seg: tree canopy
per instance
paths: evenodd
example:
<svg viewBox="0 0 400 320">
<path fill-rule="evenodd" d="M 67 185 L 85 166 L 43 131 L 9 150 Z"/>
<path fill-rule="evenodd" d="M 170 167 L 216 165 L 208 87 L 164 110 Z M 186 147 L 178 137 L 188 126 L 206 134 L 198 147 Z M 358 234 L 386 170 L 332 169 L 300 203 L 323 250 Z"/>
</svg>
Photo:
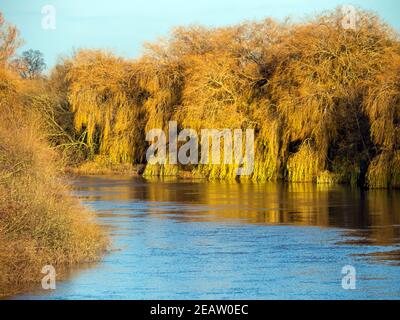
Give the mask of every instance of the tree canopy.
<svg viewBox="0 0 400 320">
<path fill-rule="evenodd" d="M 143 55 L 136 60 L 128 60 L 102 50 L 81 49 L 58 65 L 52 72 L 50 87 L 63 88 L 53 101 L 71 111 L 67 126 L 63 121 L 64 117 L 52 117 L 70 138 L 80 140 L 76 145 L 85 148 L 87 158 L 103 157 L 114 163 L 143 163 L 148 145 L 145 139 L 146 132 L 153 128 L 165 129 L 169 120 L 177 121 L 179 128 L 208 128 L 255 129 L 256 149 L 255 170 L 250 178 L 255 181 L 283 179 L 290 181 L 309 181 L 321 183 L 350 183 L 375 187 L 400 187 L 400 108 L 399 104 L 400 44 L 397 33 L 372 13 L 360 11 L 356 29 L 343 29 L 341 10 L 335 10 L 302 22 L 251 21 L 227 27 L 209 28 L 194 26 L 175 28 L 168 37 L 146 44 Z M 231 166 L 211 164 L 190 168 L 211 178 L 236 179 Z"/>
</svg>

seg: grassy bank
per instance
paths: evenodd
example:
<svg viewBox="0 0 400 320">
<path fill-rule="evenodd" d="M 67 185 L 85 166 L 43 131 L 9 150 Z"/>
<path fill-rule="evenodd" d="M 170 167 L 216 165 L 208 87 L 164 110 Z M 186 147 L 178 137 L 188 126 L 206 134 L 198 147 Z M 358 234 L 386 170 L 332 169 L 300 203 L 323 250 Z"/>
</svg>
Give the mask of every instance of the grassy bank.
<svg viewBox="0 0 400 320">
<path fill-rule="evenodd" d="M 43 276 L 41 272 L 42 267 L 49 264 L 61 268 L 69 265 L 98 259 L 100 255 L 106 246 L 106 239 L 102 231 L 92 220 L 92 214 L 83 208 L 78 201 L 69 195 L 69 191 L 57 169 L 60 165 L 57 159 L 57 155 L 48 147 L 33 124 L 25 120 L 22 113 L 18 116 L 19 121 L 15 124 L 16 111 L 6 113 L 3 109 L 0 127 L 0 242 L 2 246 L 0 253 L 0 296 L 11 294 L 26 284 L 39 281 Z"/>
<path fill-rule="evenodd" d="M 2 246 L 0 253 L 0 297 L 14 293 L 29 283 L 38 283 L 44 275 L 40 273 L 44 265 L 53 265 L 58 271 L 68 265 L 97 260 L 106 247 L 106 239 L 102 231 L 92 220 L 92 214 L 83 208 L 76 199 L 69 195 L 69 189 L 63 182 L 61 177 L 57 171 L 57 161 L 56 156 L 38 136 L 37 130 L 30 124 L 20 120 L 18 127 L 9 116 L 2 114 L 2 119 L 9 120 L 0 124 L 0 242 Z"/>
<path fill-rule="evenodd" d="M 103 157 L 97 157 L 93 160 L 89 160 L 74 166 L 68 166 L 62 171 L 71 176 L 75 176 L 84 175 L 88 176 L 93 175 L 116 175 L 137 177 L 142 176 L 148 179 L 152 177 L 172 177 L 182 179 L 204 179 L 208 177 L 197 172 L 188 170 L 184 170 L 181 168 L 170 166 L 153 165 L 145 164 L 117 163 L 112 162 Z"/>
<path fill-rule="evenodd" d="M 72 197 L 68 186 L 64 183 L 61 171 L 63 166 L 57 153 L 50 147 L 43 117 L 32 106 L 27 97 L 26 91 L 35 83 L 20 79 L 9 67 L 8 59 L 16 47 L 16 30 L 6 24 L 0 14 L 0 31 L 7 35 L 5 44 L 0 44 L 0 245 L 0 298 L 16 293 L 30 285 L 39 285 L 44 275 L 40 272 L 45 265 L 55 266 L 59 280 L 68 266 L 84 262 L 97 260 L 107 247 L 107 239 L 102 229 L 92 221 L 92 213 L 82 207 L 77 199 Z"/>
<path fill-rule="evenodd" d="M 68 166 L 65 170 L 66 173 L 74 175 L 107 175 L 112 174 L 130 176 L 139 176 L 144 166 L 140 165 L 135 165 L 128 163 L 114 163 L 103 157 L 97 157 L 93 160 L 85 161 L 77 165 L 72 166 Z"/>
</svg>

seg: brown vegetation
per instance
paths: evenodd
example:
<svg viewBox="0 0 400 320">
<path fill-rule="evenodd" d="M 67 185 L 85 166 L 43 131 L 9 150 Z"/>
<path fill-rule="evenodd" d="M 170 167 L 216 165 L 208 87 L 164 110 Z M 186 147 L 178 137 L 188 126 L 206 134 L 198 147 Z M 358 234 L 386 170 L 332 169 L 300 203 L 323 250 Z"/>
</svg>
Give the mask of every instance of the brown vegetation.
<svg viewBox="0 0 400 320">
<path fill-rule="evenodd" d="M 40 82 L 30 82 L 20 79 L 9 69 L 8 63 L 13 51 L 9 49 L 15 46 L 17 39 L 9 35 L 1 34 L 10 41 L 6 49 L 0 48 L 1 55 L 4 59 L 0 71 L 0 241 L 2 248 L 0 252 L 0 297 L 15 292 L 28 283 L 37 282 L 43 277 L 41 270 L 43 266 L 50 264 L 58 269 L 71 264 L 97 259 L 106 246 L 106 239 L 98 226 L 91 221 L 91 213 L 81 207 L 78 201 L 69 195 L 69 191 L 60 174 L 58 156 L 48 145 L 45 135 L 40 133 L 44 130 L 42 113 L 38 111 L 32 101 L 41 99 L 37 96 L 30 98 L 30 93 L 35 92 L 44 84 Z M 11 30 L 15 34 L 11 26 L 1 32 Z"/>
</svg>

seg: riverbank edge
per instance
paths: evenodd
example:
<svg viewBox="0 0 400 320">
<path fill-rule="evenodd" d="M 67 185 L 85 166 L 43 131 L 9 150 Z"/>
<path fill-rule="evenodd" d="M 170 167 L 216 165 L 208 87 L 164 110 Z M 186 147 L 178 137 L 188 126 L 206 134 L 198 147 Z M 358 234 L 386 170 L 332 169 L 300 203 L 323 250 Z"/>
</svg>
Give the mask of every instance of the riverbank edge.
<svg viewBox="0 0 400 320">
<path fill-rule="evenodd" d="M 361 188 L 365 188 L 353 183 L 345 182 L 339 175 L 325 171 L 313 181 L 307 180 L 300 180 L 292 181 L 282 178 L 275 177 L 275 178 L 262 180 L 258 179 L 253 179 L 251 176 L 247 177 L 240 177 L 230 174 L 223 177 L 213 176 L 212 177 L 202 172 L 201 169 L 183 170 L 177 166 L 165 165 L 166 166 L 158 165 L 134 164 L 125 163 L 117 164 L 109 162 L 86 161 L 78 165 L 72 166 L 66 166 L 63 171 L 68 176 L 100 176 L 113 175 L 118 176 L 141 177 L 146 179 L 157 178 L 169 178 L 176 179 L 213 181 L 242 182 L 260 184 L 267 182 L 307 183 L 318 185 L 346 185 Z"/>
</svg>

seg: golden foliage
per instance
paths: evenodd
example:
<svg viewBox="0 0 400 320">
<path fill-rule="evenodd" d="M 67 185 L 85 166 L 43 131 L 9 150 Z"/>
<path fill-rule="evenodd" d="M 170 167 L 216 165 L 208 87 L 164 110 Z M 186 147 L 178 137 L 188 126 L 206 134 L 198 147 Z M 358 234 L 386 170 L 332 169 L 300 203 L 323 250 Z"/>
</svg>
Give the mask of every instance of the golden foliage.
<svg viewBox="0 0 400 320">
<path fill-rule="evenodd" d="M 142 152 L 140 145 L 144 139 L 140 105 L 142 97 L 139 91 L 129 87 L 133 82 L 129 80 L 132 68 L 130 64 L 108 53 L 91 50 L 81 50 L 75 55 L 67 74 L 67 79 L 70 83 L 69 101 L 75 116 L 74 120 L 77 131 L 84 128 L 88 145 L 93 154 L 96 150 L 101 154 L 108 155 L 113 162 L 132 162 L 136 160 L 136 156 Z"/>
<path fill-rule="evenodd" d="M 91 214 L 83 209 L 77 200 L 69 196 L 69 190 L 62 181 L 58 168 L 59 164 L 56 153 L 48 147 L 45 135 L 41 135 L 42 121 L 41 114 L 36 112 L 36 107 L 30 104 L 33 98 L 42 88 L 43 82 L 28 82 L 17 79 L 16 75 L 10 71 L 7 64 L 1 64 L 0 69 L 0 239 L 2 247 L 0 251 L 0 297 L 16 292 L 29 282 L 38 282 L 42 277 L 41 270 L 44 265 L 51 264 L 60 267 L 75 263 L 97 259 L 106 246 L 106 240 L 102 231 L 91 219 Z M 0 46 L 0 59 L 8 60 L 14 51 Z M 0 29 L 1 37 L 15 41 L 16 30 L 10 27 L 8 36 Z M 0 28 L 3 22 L 0 15 Z"/>
<path fill-rule="evenodd" d="M 19 34 L 18 29 L 13 25 L 7 22 L 4 18 L 2 13 L 0 11 L 0 68 L 6 68 L 10 64 L 10 60 L 13 56 L 16 50 L 22 43 L 18 36 Z"/>
<path fill-rule="evenodd" d="M 61 181 L 56 169 L 57 163 L 55 155 L 38 136 L 37 129 L 27 122 L 20 118 L 17 124 L 4 113 L 0 113 L 2 120 L 8 120 L 6 127 L 3 122 L 0 126 L 0 240 L 2 244 L 2 249 L 0 253 L 0 296 L 16 292 L 20 287 L 30 282 L 38 282 L 42 277 L 41 270 L 44 265 L 51 264 L 58 267 L 86 261 L 92 261 L 98 258 L 107 245 L 103 233 L 97 225 L 92 221 L 91 214 L 82 208 L 77 200 L 69 196 L 69 190 Z M 14 134 L 18 129 L 18 135 Z"/>
<path fill-rule="evenodd" d="M 382 185 L 375 177 L 382 166 L 377 165 L 379 159 L 393 157 L 399 148 L 399 87 L 400 53 L 398 35 L 371 13 L 360 11 L 356 30 L 343 30 L 341 13 L 337 10 L 301 23 L 278 23 L 270 19 L 220 28 L 207 28 L 196 26 L 176 28 L 169 37 L 147 45 L 144 55 L 136 61 L 127 61 L 105 52 L 81 49 L 70 61 L 71 65 L 67 75 L 69 83 L 69 97 L 77 130 L 86 135 L 84 141 L 89 145 L 92 153 L 104 156 L 117 163 L 142 163 L 147 145 L 144 140 L 145 132 L 153 128 L 166 129 L 169 120 L 178 121 L 179 128 L 192 128 L 198 130 L 205 128 L 255 129 L 256 147 L 255 169 L 251 178 L 254 181 L 285 179 L 292 181 L 347 182 L 364 184 L 364 177 L 370 187 Z M 194 170 L 212 178 L 232 179 L 233 167 L 210 165 L 199 166 Z M 148 174 L 173 173 L 177 168 L 148 168 Z M 387 187 L 395 185 L 390 178 L 384 183 Z M 399 169 L 395 160 L 391 177 Z"/>
</svg>

